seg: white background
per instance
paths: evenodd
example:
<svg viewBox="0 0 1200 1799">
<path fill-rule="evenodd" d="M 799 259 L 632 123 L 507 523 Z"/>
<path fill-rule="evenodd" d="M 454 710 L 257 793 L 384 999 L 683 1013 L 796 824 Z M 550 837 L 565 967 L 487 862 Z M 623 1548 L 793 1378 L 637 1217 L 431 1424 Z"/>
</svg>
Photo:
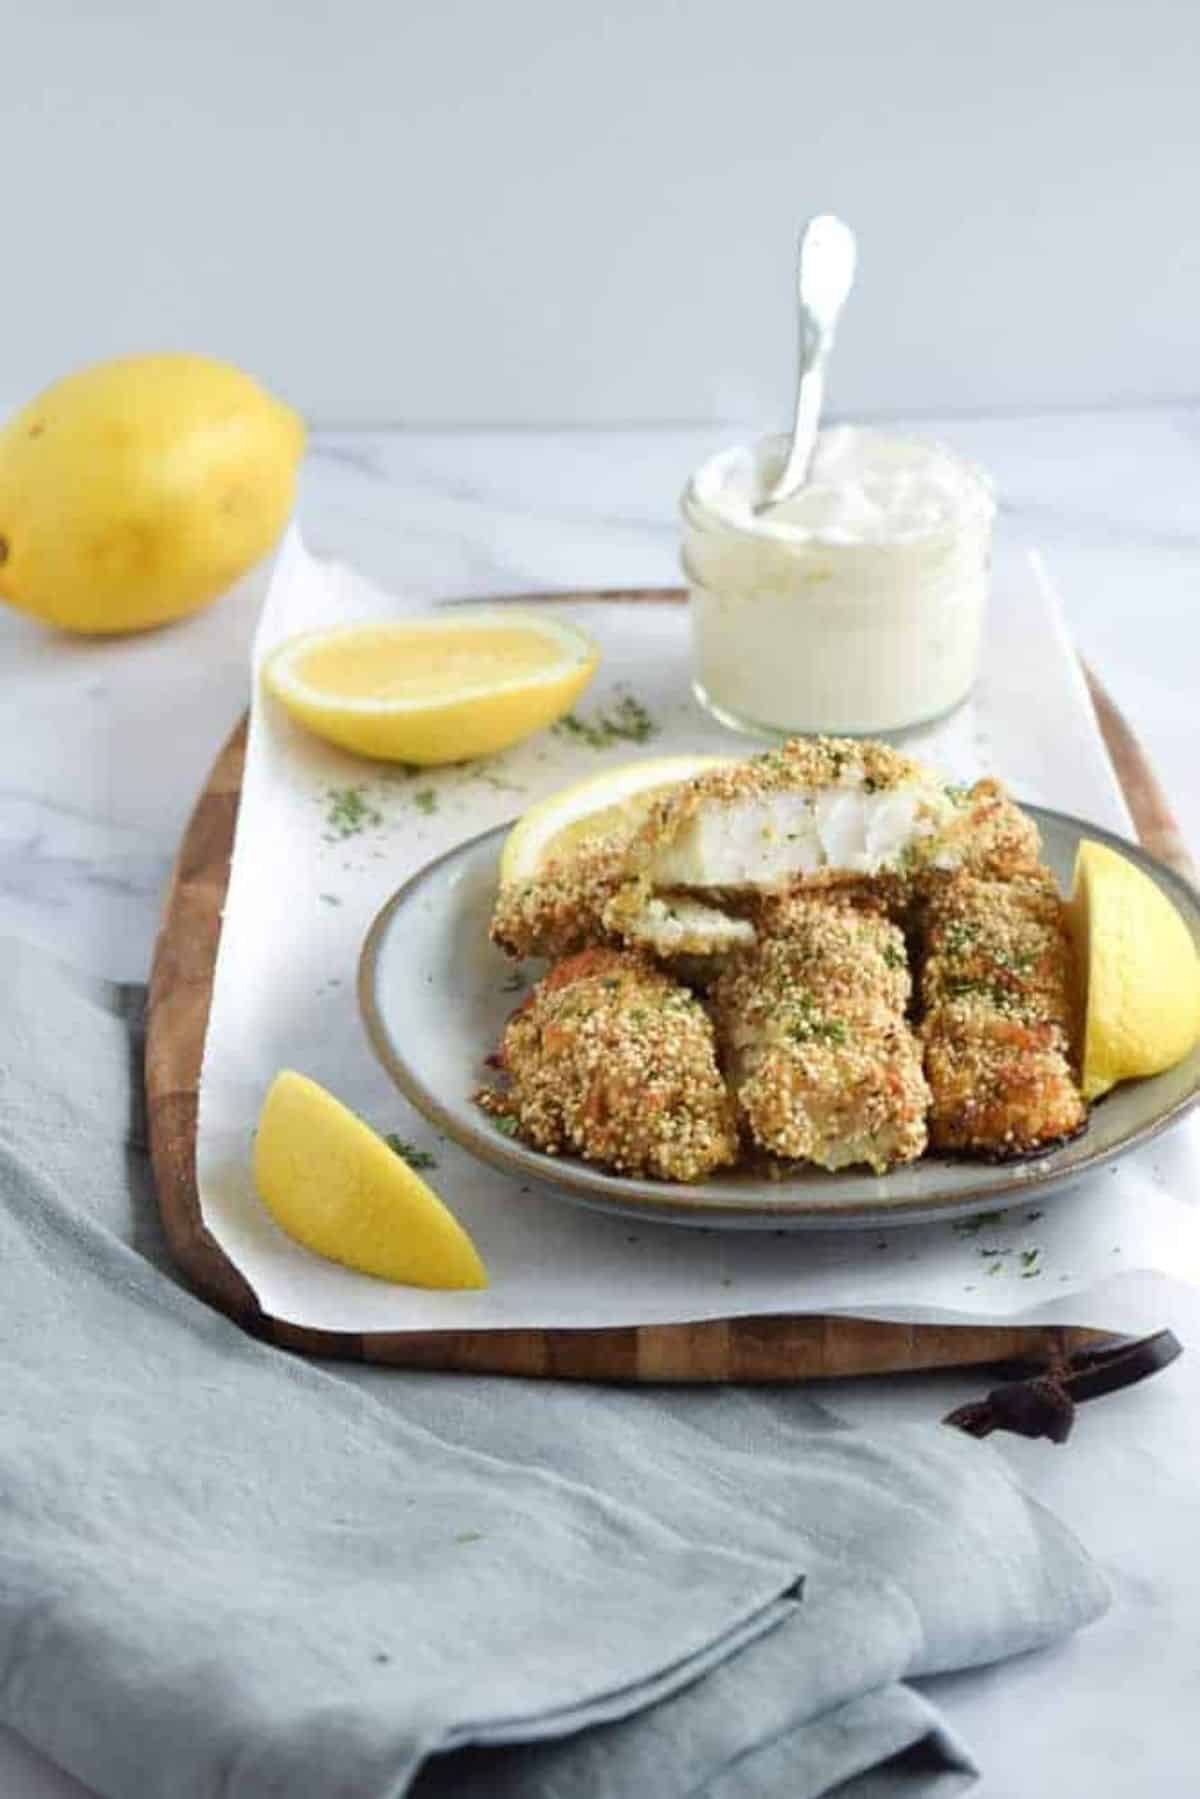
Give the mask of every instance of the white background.
<svg viewBox="0 0 1200 1799">
<path fill-rule="evenodd" d="M 79 360 L 155 345 L 210 349 L 243 362 L 323 424 L 781 419 L 792 384 L 791 268 L 796 221 L 814 210 L 841 210 L 861 234 L 861 283 L 843 332 L 832 397 L 840 412 L 1002 410 L 1195 395 L 1200 266 L 1195 210 L 1200 152 L 1200 37 L 1191 0 L 904 0 L 611 0 L 344 0 L 214 0 L 183 6 L 176 0 L 7 0 L 3 32 L 0 395 L 17 399 Z"/>
</svg>

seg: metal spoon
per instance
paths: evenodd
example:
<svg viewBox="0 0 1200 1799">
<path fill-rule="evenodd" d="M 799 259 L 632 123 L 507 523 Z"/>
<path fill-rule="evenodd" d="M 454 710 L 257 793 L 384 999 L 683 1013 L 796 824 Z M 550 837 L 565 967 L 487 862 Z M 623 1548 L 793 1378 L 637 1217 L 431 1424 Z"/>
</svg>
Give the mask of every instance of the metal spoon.
<svg viewBox="0 0 1200 1799">
<path fill-rule="evenodd" d="M 800 237 L 798 263 L 799 345 L 798 383 L 790 448 L 783 468 L 754 510 L 760 514 L 790 497 L 806 483 L 815 445 L 825 385 L 825 372 L 839 317 L 852 285 L 856 266 L 856 244 L 852 230 L 834 215 L 819 215 L 810 220 Z"/>
</svg>

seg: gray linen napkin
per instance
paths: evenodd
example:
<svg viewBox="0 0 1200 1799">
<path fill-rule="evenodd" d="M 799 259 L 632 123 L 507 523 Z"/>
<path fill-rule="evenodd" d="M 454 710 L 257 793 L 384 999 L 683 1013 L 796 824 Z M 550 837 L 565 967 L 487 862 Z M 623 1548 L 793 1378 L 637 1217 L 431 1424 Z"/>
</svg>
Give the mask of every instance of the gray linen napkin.
<svg viewBox="0 0 1200 1799">
<path fill-rule="evenodd" d="M 990 1449 L 936 1424 L 877 1437 L 847 1429 L 799 1391 L 625 1391 L 313 1366 L 253 1342 L 184 1291 L 170 1272 L 150 1189 L 140 1117 L 139 993 L 68 972 L 23 945 L 0 946 L 0 1718 L 108 1799 L 383 1799 L 402 1794 L 587 1799 L 852 1795 L 854 1799 L 957 1792 L 972 1779 L 970 1759 L 904 1677 L 998 1658 L 1051 1640 L 1099 1614 L 1104 1588 L 1073 1538 L 1012 1485 Z"/>
</svg>

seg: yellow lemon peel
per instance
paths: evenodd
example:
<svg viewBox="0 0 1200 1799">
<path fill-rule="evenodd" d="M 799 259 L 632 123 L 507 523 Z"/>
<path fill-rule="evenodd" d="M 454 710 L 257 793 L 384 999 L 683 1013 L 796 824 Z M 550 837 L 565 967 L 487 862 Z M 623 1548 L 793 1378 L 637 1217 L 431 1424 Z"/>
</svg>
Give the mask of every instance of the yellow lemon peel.
<svg viewBox="0 0 1200 1799">
<path fill-rule="evenodd" d="M 284 1232 L 320 1256 L 385 1280 L 437 1289 L 483 1288 L 488 1276 L 472 1240 L 435 1192 L 380 1136 L 318 1083 L 287 1069 L 276 1076 L 261 1111 L 254 1147 L 254 1176 L 260 1196 Z"/>
</svg>

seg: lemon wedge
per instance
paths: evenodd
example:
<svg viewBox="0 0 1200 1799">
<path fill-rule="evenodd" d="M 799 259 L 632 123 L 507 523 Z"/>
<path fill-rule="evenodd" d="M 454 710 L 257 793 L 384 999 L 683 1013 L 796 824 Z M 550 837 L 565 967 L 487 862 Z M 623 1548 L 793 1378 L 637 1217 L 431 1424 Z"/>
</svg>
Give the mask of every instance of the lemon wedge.
<svg viewBox="0 0 1200 1799">
<path fill-rule="evenodd" d="M 1086 840 L 1079 845 L 1068 909 L 1083 988 L 1084 1010 L 1082 1085 L 1084 1097 L 1092 1100 L 1121 1081 L 1159 1073 L 1180 1061 L 1200 1039 L 1200 956 L 1187 925 L 1164 892 L 1132 862 L 1099 842 Z"/>
<path fill-rule="evenodd" d="M 599 836 L 632 836 L 660 793 L 709 769 L 731 762 L 732 758 L 708 755 L 684 754 L 678 756 L 649 758 L 622 764 L 558 790 L 528 809 L 509 833 L 501 853 L 499 871 L 502 884 L 532 878 L 552 859 L 570 855 L 585 840 Z"/>
<path fill-rule="evenodd" d="M 487 1272 L 469 1236 L 434 1192 L 383 1139 L 318 1083 L 287 1069 L 275 1078 L 260 1114 L 254 1152 L 254 1174 L 260 1196 L 285 1233 L 323 1257 L 386 1280 L 441 1290 L 486 1287 Z"/>
<path fill-rule="evenodd" d="M 562 619 L 509 608 L 456 608 L 452 612 L 397 621 L 345 626 L 307 633 L 286 641 L 271 654 L 262 671 L 265 684 L 299 723 L 342 748 L 383 760 L 432 766 L 494 753 L 547 726 L 568 712 L 599 664 L 598 648 L 586 634 Z"/>
</svg>

